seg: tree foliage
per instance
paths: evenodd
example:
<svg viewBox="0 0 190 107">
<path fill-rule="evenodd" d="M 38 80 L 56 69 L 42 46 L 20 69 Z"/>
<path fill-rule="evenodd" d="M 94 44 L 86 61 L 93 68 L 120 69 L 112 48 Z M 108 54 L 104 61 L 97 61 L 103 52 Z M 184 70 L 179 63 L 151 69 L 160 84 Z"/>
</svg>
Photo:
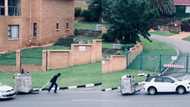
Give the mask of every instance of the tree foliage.
<svg viewBox="0 0 190 107">
<path fill-rule="evenodd" d="M 102 0 L 89 0 L 89 3 L 88 10 L 83 11 L 83 17 L 84 17 L 86 21 L 93 22 L 97 22 L 101 21 L 102 7 Z"/>
<path fill-rule="evenodd" d="M 150 4 L 151 4 L 153 8 L 155 8 L 159 11 L 160 15 L 166 16 L 170 16 L 174 14 L 176 11 L 175 4 L 174 6 L 174 1 L 172 0 L 150 0 Z"/>
<path fill-rule="evenodd" d="M 150 36 L 149 32 L 148 32 L 151 27 L 152 23 L 155 19 L 159 15 L 157 10 L 156 9 L 151 7 L 149 0 L 108 0 L 106 3 L 106 0 L 104 0 L 105 3 L 103 15 L 104 15 L 104 20 L 109 23 L 109 28 L 108 33 L 105 37 L 105 38 L 109 37 L 112 38 L 113 41 L 117 41 L 129 43 L 135 43 L 138 41 L 140 41 L 140 36 L 142 36 L 147 39 L 150 40 L 149 37 Z"/>
</svg>

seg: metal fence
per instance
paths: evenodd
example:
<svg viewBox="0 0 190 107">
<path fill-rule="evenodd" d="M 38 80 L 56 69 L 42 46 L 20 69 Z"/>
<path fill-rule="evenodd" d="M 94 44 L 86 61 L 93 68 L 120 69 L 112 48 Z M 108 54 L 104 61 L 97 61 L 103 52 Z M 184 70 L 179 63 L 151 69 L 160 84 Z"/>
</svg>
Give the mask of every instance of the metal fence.
<svg viewBox="0 0 190 107">
<path fill-rule="evenodd" d="M 17 53 L 14 52 L 10 53 L 0 54 L 0 65 L 16 65 L 16 54 Z"/>
<path fill-rule="evenodd" d="M 138 56 L 133 62 L 134 63 L 129 64 L 128 68 L 131 69 L 136 69 L 140 71 L 148 71 L 157 72 L 161 73 L 166 71 L 169 72 L 174 72 L 172 73 L 179 72 L 190 72 L 189 68 L 190 64 L 190 59 L 189 55 L 181 55 L 177 57 L 178 56 L 172 55 L 144 55 L 142 54 Z"/>
</svg>

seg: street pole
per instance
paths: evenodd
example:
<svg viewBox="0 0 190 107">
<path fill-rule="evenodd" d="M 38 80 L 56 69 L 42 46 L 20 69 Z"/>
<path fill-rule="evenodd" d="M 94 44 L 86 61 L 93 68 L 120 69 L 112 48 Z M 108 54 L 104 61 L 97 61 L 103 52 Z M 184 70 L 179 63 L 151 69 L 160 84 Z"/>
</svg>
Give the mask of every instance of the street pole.
<svg viewBox="0 0 190 107">
<path fill-rule="evenodd" d="M 161 59 L 162 55 L 160 53 L 160 57 L 159 66 L 159 70 L 161 74 L 162 64 L 162 60 Z"/>
<path fill-rule="evenodd" d="M 189 55 L 187 55 L 186 58 L 186 73 L 188 73 L 189 63 Z"/>
</svg>

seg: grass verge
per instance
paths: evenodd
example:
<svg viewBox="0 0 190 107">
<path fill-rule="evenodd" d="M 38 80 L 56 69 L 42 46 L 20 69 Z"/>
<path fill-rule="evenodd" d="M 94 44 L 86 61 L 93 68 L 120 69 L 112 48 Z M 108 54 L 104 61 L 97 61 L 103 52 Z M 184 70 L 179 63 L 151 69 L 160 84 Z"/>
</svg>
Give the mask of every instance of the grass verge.
<svg viewBox="0 0 190 107">
<path fill-rule="evenodd" d="M 95 30 L 96 29 L 96 25 L 97 23 L 84 22 L 80 21 L 75 21 L 75 29 L 84 29 Z"/>
<path fill-rule="evenodd" d="M 176 34 L 176 33 L 171 32 L 167 31 L 156 31 L 152 32 L 148 32 L 152 35 L 156 35 L 165 36 L 172 36 Z"/>
<path fill-rule="evenodd" d="M 183 39 L 183 40 L 188 41 L 190 41 L 190 36 L 188 37 Z"/>
<path fill-rule="evenodd" d="M 48 82 L 53 75 L 59 72 L 62 74 L 59 81 L 60 86 L 66 86 L 79 85 L 91 83 L 101 82 L 101 67 L 100 63 L 96 63 L 94 64 L 90 64 L 74 66 L 69 68 L 63 69 L 54 70 L 50 70 L 47 72 L 33 72 L 32 75 L 33 87 L 41 87 Z M 0 72 L 0 82 L 4 84 L 7 84 L 13 86 L 15 85 L 14 75 L 16 74 L 10 73 Z"/>
</svg>

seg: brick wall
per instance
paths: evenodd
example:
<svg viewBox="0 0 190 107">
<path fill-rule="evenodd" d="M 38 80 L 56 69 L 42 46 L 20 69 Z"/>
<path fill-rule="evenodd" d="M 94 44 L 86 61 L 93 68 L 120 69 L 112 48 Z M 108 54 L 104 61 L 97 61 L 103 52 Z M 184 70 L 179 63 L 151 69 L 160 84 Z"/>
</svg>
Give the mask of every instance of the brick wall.
<svg viewBox="0 0 190 107">
<path fill-rule="evenodd" d="M 108 58 L 102 61 L 102 72 L 105 73 L 115 72 L 125 70 L 136 58 L 143 50 L 143 45 L 139 44 L 136 45 L 129 50 L 128 56 L 120 55 L 111 55 L 110 58 Z"/>
<path fill-rule="evenodd" d="M 102 61 L 102 72 L 104 73 L 108 73 L 112 72 L 119 71 L 126 69 L 127 65 L 126 60 L 126 56 L 118 55 L 110 55 L 112 56 L 108 59 Z"/>
<path fill-rule="evenodd" d="M 66 37 L 72 35 L 73 35 L 74 27 L 74 0 L 21 0 L 21 16 L 1 16 L 0 19 L 0 27 L 1 31 L 0 34 L 0 51 L 6 51 L 11 50 L 9 51 L 14 51 L 17 49 L 24 48 L 33 45 L 41 45 L 51 43 L 55 41 L 61 37 Z M 8 39 L 8 25 L 16 25 L 14 24 L 19 25 L 19 39 L 15 40 L 12 40 Z M 37 35 L 35 38 L 33 35 L 33 23 L 37 23 Z M 56 26 L 57 22 L 59 24 L 59 28 L 57 31 Z"/>
<path fill-rule="evenodd" d="M 44 50 L 43 55 L 42 68 L 45 72 L 48 69 L 53 69 L 66 68 L 75 65 L 85 64 L 92 63 L 96 62 L 101 60 L 102 56 L 102 45 L 101 41 L 97 40 L 94 40 L 92 43 L 88 44 L 72 44 L 71 49 L 72 50 Z"/>
</svg>

